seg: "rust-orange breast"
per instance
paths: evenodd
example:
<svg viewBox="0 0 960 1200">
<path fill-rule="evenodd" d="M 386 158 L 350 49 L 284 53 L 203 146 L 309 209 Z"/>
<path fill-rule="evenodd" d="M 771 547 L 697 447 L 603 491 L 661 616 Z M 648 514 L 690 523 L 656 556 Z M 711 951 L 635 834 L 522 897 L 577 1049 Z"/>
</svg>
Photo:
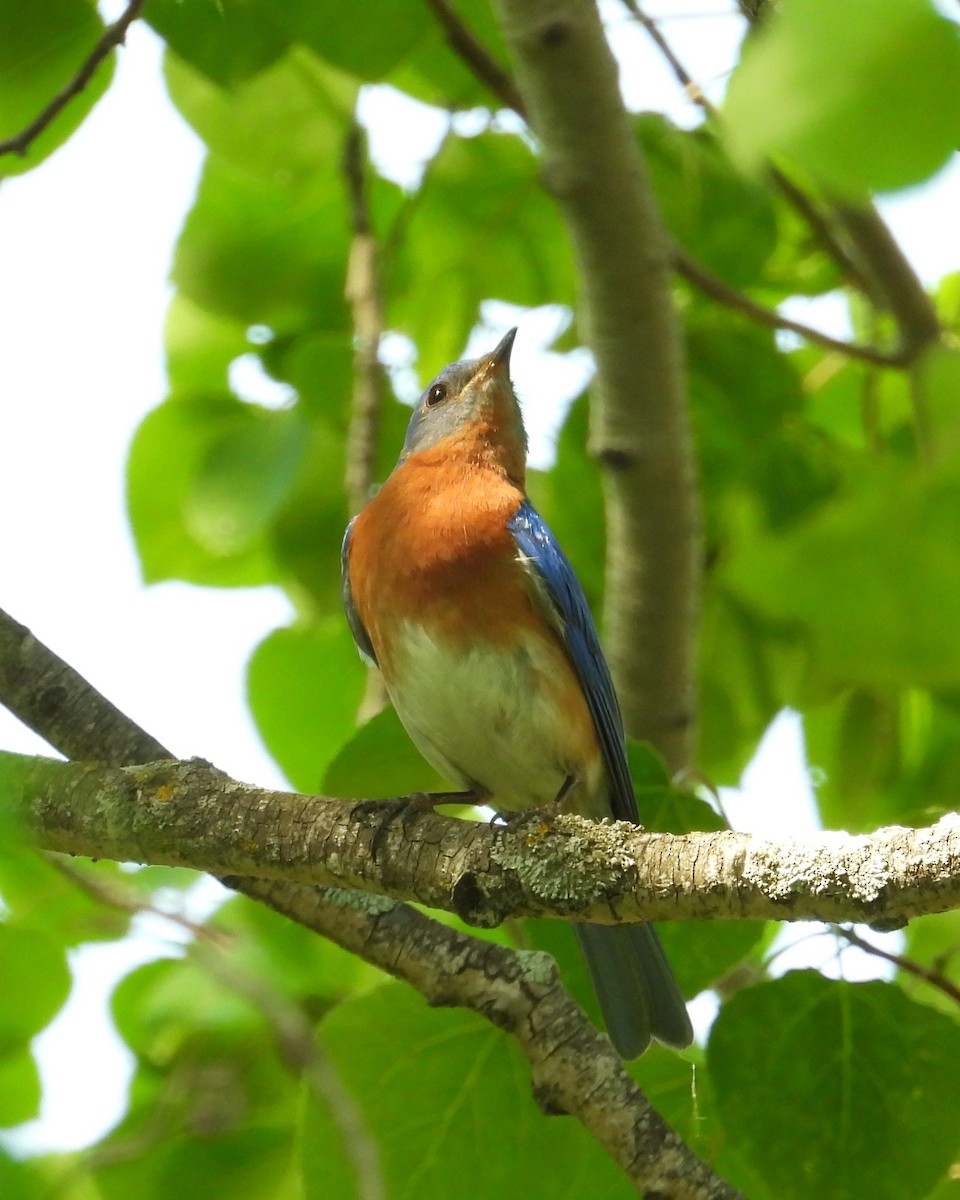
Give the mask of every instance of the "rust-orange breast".
<svg viewBox="0 0 960 1200">
<path fill-rule="evenodd" d="M 519 630 L 539 624 L 508 524 L 523 499 L 523 493 L 500 472 L 437 447 L 400 465 L 357 518 L 351 535 L 350 574 L 352 597 L 386 675 L 390 673 L 390 636 L 398 624 L 415 616 L 441 636 L 464 641 L 480 628 L 489 641 L 510 641 Z"/>
</svg>

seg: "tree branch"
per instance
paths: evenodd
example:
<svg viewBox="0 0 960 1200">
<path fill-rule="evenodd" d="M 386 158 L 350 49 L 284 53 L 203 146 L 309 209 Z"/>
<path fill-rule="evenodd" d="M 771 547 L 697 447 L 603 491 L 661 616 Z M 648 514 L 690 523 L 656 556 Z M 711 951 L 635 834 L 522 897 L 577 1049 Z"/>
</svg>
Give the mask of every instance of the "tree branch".
<svg viewBox="0 0 960 1200">
<path fill-rule="evenodd" d="M 461 58 L 475 76 L 505 107 L 513 110 L 526 120 L 523 101 L 510 74 L 490 53 L 446 0 L 425 0 L 426 5 L 433 13 L 444 32 L 451 49 Z"/>
<path fill-rule="evenodd" d="M 384 372 L 378 356 L 383 332 L 383 313 L 378 278 L 379 247 L 371 224 L 367 193 L 365 136 L 355 118 L 349 132 L 344 155 L 344 173 L 350 199 L 352 234 L 345 284 L 345 296 L 351 308 L 354 334 L 353 388 L 350 418 L 346 441 L 344 486 L 351 515 L 358 513 L 370 497 L 374 483 L 383 401 Z M 358 723 L 363 723 L 385 707 L 388 699 L 381 674 L 375 667 L 368 667 L 365 689 L 357 714 Z"/>
<path fill-rule="evenodd" d="M 568 1113 L 583 1124 L 640 1191 L 669 1200 L 742 1200 L 739 1193 L 712 1172 L 665 1123 L 624 1068 L 606 1038 L 600 1035 L 563 988 L 551 959 L 542 954 L 516 953 L 452 930 L 404 904 L 362 893 L 249 878 L 230 878 L 225 883 L 334 942 L 420 991 L 431 1004 L 458 1003 L 513 1035 L 530 1064 L 535 1094 L 546 1111 Z M 90 746 L 94 729 L 104 738 L 100 752 L 81 756 L 122 765 L 134 765 L 124 754 L 138 746 L 160 746 L 61 660 L 0 609 L 0 701 L 65 754 Z M 48 731 L 41 688 L 31 684 L 30 673 L 64 690 Z"/>
<path fill-rule="evenodd" d="M 350 199 L 352 235 L 344 292 L 352 313 L 355 340 L 353 393 L 346 448 L 345 488 L 351 515 L 357 513 L 368 500 L 373 485 L 383 394 L 383 374 L 378 355 L 383 328 L 383 320 L 377 274 L 378 246 L 370 223 L 365 172 L 365 139 L 361 128 L 355 120 L 349 132 L 344 155 L 344 173 Z"/>
<path fill-rule="evenodd" d="M 876 365 L 897 368 L 907 366 L 917 352 L 903 345 L 897 350 L 887 352 L 870 345 L 860 345 L 837 339 L 812 327 L 793 320 L 759 303 L 743 292 L 726 283 L 675 246 L 673 254 L 673 266 L 679 274 L 704 294 L 761 325 L 793 332 L 808 341 L 840 354 Z"/>
<path fill-rule="evenodd" d="M 9 807 L 43 848 L 70 854 L 193 868 L 220 876 L 235 875 L 358 889 L 451 911 L 475 926 L 491 927 L 510 917 L 549 917 L 605 923 L 671 919 L 747 919 L 857 921 L 891 928 L 918 916 L 960 907 L 960 814 L 951 814 L 923 829 L 886 828 L 867 836 L 834 832 L 779 842 L 730 831 L 679 836 L 647 832 L 629 823 L 601 823 L 566 814 L 549 820 L 535 813 L 504 826 L 469 822 L 431 812 L 411 812 L 398 819 L 395 804 L 276 792 L 239 783 L 198 759 L 115 768 L 4 754 Z"/>
<path fill-rule="evenodd" d="M 824 249 L 834 260 L 852 285 L 869 294 L 869 286 L 858 266 L 835 236 L 829 222 L 819 210 L 813 200 L 778 168 L 770 164 L 767 169 L 769 176 L 774 185 L 802 216 Z M 684 91 L 713 122 L 719 122 L 719 113 L 698 83 L 690 74 L 660 30 L 657 22 L 646 14 L 635 0 L 622 0 L 625 7 L 645 30 L 666 60 Z"/>
<path fill-rule="evenodd" d="M 261 883 L 259 899 L 416 988 L 434 1004 L 468 1007 L 515 1038 L 530 1065 L 535 1097 L 546 1114 L 572 1114 L 590 1131 L 643 1195 L 669 1200 L 744 1200 L 739 1192 L 717 1176 L 669 1128 L 619 1061 L 608 1041 L 598 1035 L 560 983 L 554 960 L 542 952 L 511 951 L 494 943 L 469 938 L 409 908 L 378 897 L 363 897 L 354 892 L 314 892 L 279 882 Z"/>
<path fill-rule="evenodd" d="M 130 0 L 128 6 L 117 20 L 104 31 L 75 75 L 53 98 L 35 119 L 19 133 L 0 142 L 0 156 L 12 153 L 25 154 L 35 139 L 48 128 L 69 102 L 84 90 L 100 64 L 110 52 L 124 41 L 128 28 L 140 16 L 147 0 Z"/>
<path fill-rule="evenodd" d="M 498 0 L 496 6 L 516 67 L 516 78 L 540 146 L 544 186 L 554 195 L 567 225 L 582 282 L 579 311 L 596 366 L 591 409 L 591 444 L 603 470 L 607 515 L 606 646 L 629 732 L 657 746 L 673 770 L 691 763 L 694 739 L 694 660 L 700 585 L 700 512 L 690 431 L 684 396 L 681 339 L 672 304 L 669 247 L 658 218 L 646 173 L 620 93 L 617 70 L 593 0 Z"/>
<path fill-rule="evenodd" d="M 876 957 L 895 965 L 900 970 L 922 980 L 932 987 L 940 991 L 955 1003 L 960 1004 L 960 987 L 941 973 L 905 956 L 886 951 L 862 938 L 852 929 L 838 928 L 837 933 L 849 943 Z"/>
</svg>

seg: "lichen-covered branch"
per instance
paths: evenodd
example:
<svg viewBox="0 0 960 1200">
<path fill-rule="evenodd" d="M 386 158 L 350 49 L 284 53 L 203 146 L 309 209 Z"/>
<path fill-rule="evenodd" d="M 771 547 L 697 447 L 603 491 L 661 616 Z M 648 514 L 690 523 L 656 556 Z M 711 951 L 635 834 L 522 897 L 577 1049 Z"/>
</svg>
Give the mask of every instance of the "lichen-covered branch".
<svg viewBox="0 0 960 1200">
<path fill-rule="evenodd" d="M 640 1192 L 669 1200 L 742 1200 L 739 1193 L 716 1174 L 668 1127 L 633 1080 L 609 1045 L 563 988 L 549 959 L 542 955 L 518 954 L 449 929 L 405 904 L 371 894 L 246 877 L 224 878 L 226 884 L 331 940 L 417 989 L 432 1004 L 460 1004 L 515 1037 L 530 1065 L 535 1091 L 546 1111 L 567 1113 L 582 1122 Z M 168 752 L 6 613 L 0 610 L 0 701 L 65 754 L 127 766 L 136 765 L 138 754 L 166 756 Z M 43 704 L 48 686 L 56 686 L 55 703 Z"/>
<path fill-rule="evenodd" d="M 629 732 L 656 745 L 674 770 L 692 762 L 694 734 L 694 663 L 700 576 L 700 514 L 693 455 L 684 394 L 681 341 L 671 296 L 670 249 L 658 216 L 636 138 L 621 97 L 617 70 L 593 0 L 497 0 L 496 8 L 515 64 L 515 77 L 541 153 L 543 185 L 554 195 L 570 233 L 580 280 L 579 318 L 596 362 L 591 414 L 591 445 L 602 466 L 607 506 L 606 646 Z"/>
<path fill-rule="evenodd" d="M 493 943 L 469 938 L 409 908 L 384 899 L 351 892 L 314 892 L 279 882 L 259 884 L 258 898 L 413 986 L 434 1003 L 471 1008 L 516 1039 L 530 1065 L 535 1096 L 546 1113 L 573 1115 L 593 1134 L 642 1195 L 669 1200 L 743 1200 L 739 1192 L 711 1171 L 662 1119 L 617 1058 L 608 1041 L 598 1035 L 562 986 L 552 959 L 541 952 L 515 952 Z"/>
<path fill-rule="evenodd" d="M 121 769 L 4 754 L 4 774 L 10 782 L 5 802 L 45 850 L 192 868 L 214 873 L 359 889 L 455 912 L 470 923 L 488 928 L 510 917 L 541 916 L 609 923 L 645 919 L 738 918 L 849 921 L 898 926 L 913 917 L 960 907 L 960 814 L 921 829 L 889 828 L 866 836 L 836 833 L 778 841 L 732 832 L 673 835 L 648 833 L 627 823 L 600 823 L 566 815 L 547 820 L 537 815 L 502 826 L 468 822 L 430 812 L 397 813 L 396 805 L 270 791 L 239 783 L 201 761 L 155 763 Z"/>
</svg>

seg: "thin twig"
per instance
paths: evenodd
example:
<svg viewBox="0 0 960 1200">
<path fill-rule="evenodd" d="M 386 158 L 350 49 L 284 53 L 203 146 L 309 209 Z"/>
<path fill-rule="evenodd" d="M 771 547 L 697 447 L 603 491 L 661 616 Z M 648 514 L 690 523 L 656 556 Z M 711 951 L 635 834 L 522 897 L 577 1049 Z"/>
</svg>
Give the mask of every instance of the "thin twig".
<svg viewBox="0 0 960 1200">
<path fill-rule="evenodd" d="M 373 482 L 383 396 L 383 372 L 378 356 L 383 327 L 383 316 L 377 276 L 378 247 L 372 230 L 367 199 L 365 168 L 365 138 L 360 126 L 355 120 L 348 135 L 343 162 L 352 219 L 352 236 L 344 291 L 352 313 L 355 342 L 353 395 L 346 450 L 345 488 L 351 513 L 357 513 L 368 500 Z"/>
<path fill-rule="evenodd" d="M 899 969 L 924 981 L 944 994 L 960 1005 L 960 988 L 942 974 L 907 957 L 886 951 L 865 940 L 851 929 L 836 926 L 835 932 L 851 944 L 874 956 L 896 965 Z"/>
<path fill-rule="evenodd" d="M 373 487 L 383 403 L 384 377 L 379 352 L 383 329 L 383 313 L 378 281 L 378 244 L 372 228 L 367 197 L 365 138 L 361 125 L 354 119 L 346 143 L 343 166 L 350 202 L 352 234 L 345 284 L 345 296 L 351 308 L 354 332 L 353 388 L 350 418 L 346 442 L 345 489 L 351 514 L 359 512 L 369 498 Z M 380 671 L 371 666 L 367 671 L 366 688 L 357 713 L 358 722 L 363 723 L 387 706 L 387 696 Z"/>
<path fill-rule="evenodd" d="M 125 888 L 112 881 L 95 876 L 61 855 L 46 852 L 42 855 L 58 872 L 97 901 L 129 915 L 150 914 L 176 925 L 196 940 L 207 941 L 224 949 L 232 940 L 226 933 L 211 926 L 192 921 L 182 913 L 164 910 L 144 898 L 129 887 Z"/>
<path fill-rule="evenodd" d="M 729 285 L 674 245 L 672 259 L 673 265 L 677 272 L 703 293 L 727 307 L 740 312 L 757 323 L 772 328 L 793 332 L 809 341 L 841 354 L 877 365 L 895 368 L 905 367 L 913 357 L 903 348 L 888 353 L 875 347 L 850 343 L 833 337 L 814 328 L 793 320 L 759 303 L 743 292 Z"/>
<path fill-rule="evenodd" d="M 12 153 L 24 155 L 34 140 L 45 131 L 69 102 L 84 90 L 98 67 L 113 49 L 122 43 L 131 24 L 140 16 L 147 0 L 130 0 L 129 4 L 117 21 L 108 26 L 72 79 L 58 92 L 37 117 L 18 134 L 0 142 L 0 155 Z"/>
<path fill-rule="evenodd" d="M 827 219 L 810 197 L 776 166 L 768 163 L 768 174 L 774 185 L 806 222 L 822 246 L 839 267 L 849 283 L 870 296 L 869 281 L 836 237 Z M 624 5 L 652 39 L 671 68 L 686 94 L 697 104 L 712 121 L 720 123 L 719 113 L 697 81 L 693 78 L 660 30 L 657 22 L 642 10 L 636 0 L 621 0 Z"/>
<path fill-rule="evenodd" d="M 511 75 L 488 51 L 446 0 L 424 0 L 443 30 L 450 45 L 481 83 L 489 89 L 504 105 L 526 119 L 524 103 Z"/>
</svg>

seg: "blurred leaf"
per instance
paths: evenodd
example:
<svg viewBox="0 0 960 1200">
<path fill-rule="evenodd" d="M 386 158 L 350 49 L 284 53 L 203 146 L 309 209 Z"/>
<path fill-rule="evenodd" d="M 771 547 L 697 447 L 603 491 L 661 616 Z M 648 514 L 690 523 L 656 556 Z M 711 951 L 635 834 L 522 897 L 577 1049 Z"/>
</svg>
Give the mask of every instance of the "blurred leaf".
<svg viewBox="0 0 960 1200">
<path fill-rule="evenodd" d="M 857 688 L 843 691 L 826 705 L 810 707 L 805 715 L 805 737 L 810 765 L 820 773 L 816 797 L 826 826 L 851 830 L 869 830 L 885 824 L 923 825 L 954 809 L 960 784 L 960 711 L 943 697 L 918 688 L 895 692 Z"/>
<path fill-rule="evenodd" d="M 813 174 L 825 187 L 857 198 L 869 189 L 894 189 L 917 183 L 938 170 L 956 147 L 960 121 L 960 93 L 953 84 L 960 73 L 960 40 L 956 26 L 940 15 L 927 0 L 849 0 L 839 5 L 826 0 L 794 0 L 781 6 L 745 48 L 742 61 L 731 77 L 724 109 L 724 126 L 734 158 L 756 170 L 767 158 L 783 155 Z"/>
<path fill-rule="evenodd" d="M 755 281 L 776 243 L 776 222 L 770 194 L 754 181 L 745 179 L 733 169 L 721 144 L 709 129 L 681 130 L 658 113 L 642 113 L 635 120 L 656 198 L 669 232 L 692 256 L 732 285 L 745 286 Z"/>
<path fill-rule="evenodd" d="M 135 434 L 128 461 L 127 480 L 129 513 L 146 582 L 175 579 L 218 586 L 251 586 L 272 581 L 275 569 L 265 544 L 253 544 L 231 554 L 215 554 L 198 542 L 187 525 L 187 511 L 195 484 L 216 443 L 246 427 L 252 419 L 245 406 L 230 395 L 173 396 L 146 416 Z"/>
<path fill-rule="evenodd" d="M 603 595 L 605 540 L 605 520 L 602 488 L 597 468 L 588 451 L 589 402 L 587 396 L 581 396 L 572 405 L 559 434 L 556 465 L 547 472 L 529 472 L 528 489 L 536 507 L 542 514 L 570 560 L 595 614 L 599 617 Z M 576 497 L 576 503 L 571 503 L 571 497 Z"/>
<path fill-rule="evenodd" d="M 251 1038 L 263 1021 L 250 1001 L 228 986 L 218 981 L 194 962 L 181 959 L 161 959 L 139 967 L 123 978 L 114 991 L 111 1008 L 117 1031 L 134 1053 L 157 1067 L 166 1067 L 188 1048 L 215 1036 L 223 1046 L 241 1036 Z"/>
<path fill-rule="evenodd" d="M 500 102 L 464 61 L 460 53 L 452 48 L 438 20 L 431 19 L 422 38 L 400 62 L 387 78 L 387 82 L 425 103 L 452 110 L 460 110 L 478 106 L 501 108 Z M 509 69 L 509 57 L 492 6 L 485 0 L 457 0 L 456 11 L 458 18 L 503 69 Z"/>
<path fill-rule="evenodd" d="M 544 1116 L 531 1095 L 528 1066 L 510 1040 L 471 1013 L 455 1009 L 429 1008 L 420 996 L 402 985 L 389 984 L 339 1006 L 321 1025 L 321 1038 L 343 1084 L 361 1104 L 366 1126 L 376 1134 L 386 1193 L 398 1200 L 415 1196 L 420 1200 L 449 1200 L 452 1179 L 468 1180 L 470 1200 L 500 1200 L 507 1195 L 544 1195 L 545 1180 L 561 1181 L 562 1195 L 588 1195 L 594 1200 L 630 1197 L 634 1190 L 581 1125 Z M 307 1105 L 301 1144 L 306 1200 L 353 1195 L 354 1177 L 335 1121 L 310 1098 Z"/>
<path fill-rule="evenodd" d="M 920 359 L 911 382 L 922 408 L 926 439 L 936 460 L 941 462 L 956 461 L 960 450 L 960 414 L 957 409 L 957 397 L 960 393 L 960 350 L 955 346 L 935 345 Z"/>
<path fill-rule="evenodd" d="M 51 1021 L 67 999 L 72 983 L 63 948 L 51 936 L 36 928 L 24 928 L 9 921 L 0 922 L 0 980 L 4 981 L 0 994 L 0 1054 L 7 1054 L 24 1046 Z"/>
<path fill-rule="evenodd" d="M 224 391 L 228 383 L 228 369 L 231 362 L 251 350 L 244 323 L 228 319 L 204 309 L 180 292 L 175 292 L 168 308 L 164 329 L 167 368 L 172 391 L 197 394 L 207 392 L 215 393 Z"/>
<path fill-rule="evenodd" d="M 702 483 L 715 522 L 722 510 L 714 501 L 732 488 L 748 489 L 760 499 L 766 520 L 774 529 L 789 525 L 827 499 L 837 486 L 837 468 L 825 443 L 800 420 L 806 403 L 801 381 L 791 360 L 778 350 L 773 332 L 750 324 L 726 312 L 697 306 L 688 314 L 687 331 L 692 416 L 696 435 Z M 709 528 L 713 536 L 723 537 L 722 528 Z"/>
<path fill-rule="evenodd" d="M 288 38 L 272 18 L 271 6 L 252 0 L 164 0 L 149 0 L 145 13 L 146 18 L 173 51 L 222 87 L 232 86 L 257 73 L 274 61 L 286 48 Z"/>
<path fill-rule="evenodd" d="M 254 977 L 270 980 L 273 988 L 301 1002 L 309 1016 L 320 1016 L 334 1003 L 351 994 L 367 990 L 384 982 L 386 977 L 381 971 L 327 939 L 263 905 L 239 895 L 219 911 L 210 924 L 235 936 L 235 944 L 231 949 L 231 960 Z"/>
<path fill-rule="evenodd" d="M 275 6 L 275 19 L 290 36 L 304 43 L 327 61 L 367 82 L 380 79 L 402 60 L 433 26 L 433 19 L 426 6 L 411 7 L 405 0 L 370 0 L 353 11 L 349 22 L 343 21 L 343 7 L 334 0 L 287 0 L 284 4 Z"/>
<path fill-rule="evenodd" d="M 444 780 L 427 764 L 413 744 L 392 707 L 388 707 L 359 728 L 330 764 L 323 780 L 322 791 L 326 794 L 347 798 L 372 799 L 400 796 L 415 792 L 434 792 L 450 789 L 450 781 Z"/>
<path fill-rule="evenodd" d="M 809 640 L 811 659 L 821 679 L 885 688 L 907 685 L 956 686 L 960 680 L 960 641 L 954 636 L 960 617 L 960 537 L 955 515 L 960 504 L 960 480 L 954 472 L 922 473 L 889 465 L 866 471 L 835 503 L 777 539 L 759 534 L 745 543 L 729 565 L 726 578 L 739 595 L 775 619 L 796 622 Z"/>
<path fill-rule="evenodd" d="M 115 1150 L 108 1139 L 101 1163 L 93 1171 L 98 1200 L 126 1200 L 133 1195 L 139 1200 L 167 1200 L 176 1196 L 202 1196 L 209 1200 L 301 1200 L 302 1194 L 295 1171 L 293 1121 L 288 1117 L 287 1122 L 264 1122 L 229 1131 L 200 1130 L 201 1136 L 184 1136 L 176 1133 L 170 1138 L 146 1140 L 143 1152 L 133 1157 L 122 1153 L 123 1143 Z"/>
<path fill-rule="evenodd" d="M 904 953 L 906 957 L 938 974 L 956 988 L 960 988 L 960 909 L 913 919 L 905 930 L 906 942 Z M 898 974 L 898 981 L 910 997 L 936 1008 L 955 1020 L 957 1009 L 957 1000 L 944 991 L 902 969 Z"/>
<path fill-rule="evenodd" d="M 19 133 L 34 121 L 63 87 L 72 80 L 105 30 L 94 7 L 88 0 L 44 0 L 41 21 L 33 0 L 0 0 L 0 141 Z M 108 87 L 114 68 L 114 55 L 110 55 L 97 69 L 90 81 L 62 110 L 32 144 L 26 155 L 8 154 L 0 158 L 0 177 L 20 174 L 37 165 L 73 133 Z"/>
<path fill-rule="evenodd" d="M 7 1200 L 38 1200 L 41 1194 L 41 1188 L 39 1175 L 34 1164 L 29 1161 L 16 1161 L 0 1147 L 0 1194 Z"/>
<path fill-rule="evenodd" d="M 295 410 L 272 411 L 245 404 L 237 413 L 232 424 L 209 443 L 194 476 L 184 504 L 184 522 L 187 534 L 215 558 L 229 558 L 252 552 L 263 539 L 292 488 L 307 449 L 308 428 Z"/>
<path fill-rule="evenodd" d="M 757 612 L 727 588 L 723 579 L 709 578 L 702 617 L 700 645 L 701 736 L 698 764 L 716 786 L 737 784 L 762 735 L 778 712 L 787 705 L 800 706 L 802 691 L 806 686 L 806 653 L 797 629 Z"/>
<path fill-rule="evenodd" d="M 868 1195 L 874 1200 L 921 1200 L 947 1168 L 956 1152 L 960 1125 L 960 1076 L 954 1068 L 960 1054 L 960 1027 L 931 1008 L 909 1001 L 896 986 L 878 982 L 854 984 L 828 980 L 813 971 L 802 971 L 739 992 L 722 1009 L 709 1038 L 708 1066 L 726 1136 L 756 1167 L 780 1200 L 859 1200 Z"/>
<path fill-rule="evenodd" d="M 0 1056 L 0 1127 L 12 1127 L 32 1119 L 38 1115 L 41 1098 L 40 1080 L 36 1065 L 28 1048 Z M 7 1200 L 8 1192 L 2 1191 L 3 1199 Z"/>
<path fill-rule="evenodd" d="M 50 936 L 66 947 L 82 942 L 111 940 L 125 936 L 129 926 L 130 916 L 99 901 L 69 879 L 31 845 L 20 842 L 4 828 L 0 844 L 0 892 L 6 912 L 14 918 L 19 928 L 36 929 L 44 936 Z M 110 879 L 120 873 L 115 863 L 103 862 L 84 866 L 85 871 L 102 879 Z"/>
<path fill-rule="evenodd" d="M 430 374 L 461 356 L 468 334 L 478 319 L 480 301 L 492 297 L 520 305 L 573 302 L 574 292 L 571 258 L 556 209 L 538 183 L 536 160 L 518 136 L 490 133 L 471 138 L 449 137 L 431 165 L 407 219 L 403 241 L 385 263 L 389 326 L 408 334 L 417 344 L 420 361 Z"/>
<path fill-rule="evenodd" d="M 343 295 L 343 275 L 348 245 L 348 222 L 345 189 L 333 174 L 318 180 L 318 187 L 293 192 L 284 182 L 256 180 L 212 153 L 207 158 L 194 206 L 189 213 L 175 252 L 173 280 L 189 299 L 206 310 L 248 325 L 264 325 L 280 335 L 299 331 L 309 324 L 328 329 L 350 329 L 349 315 Z"/>
<path fill-rule="evenodd" d="M 303 625 L 275 630 L 256 648 L 248 666 L 247 686 L 250 706 L 265 744 L 297 791 L 319 793 L 327 766 L 356 731 L 356 715 L 364 690 L 364 671 L 345 620 L 338 615 L 319 624 Z"/>
<path fill-rule="evenodd" d="M 292 48 L 260 74 L 224 92 L 177 59 L 168 56 L 165 66 L 166 82 L 176 107 L 218 158 L 254 181 L 286 191 L 338 188 L 345 191 L 341 159 L 356 100 L 357 84 L 326 66 L 303 48 Z M 286 6 L 276 5 L 277 13 Z"/>
</svg>

